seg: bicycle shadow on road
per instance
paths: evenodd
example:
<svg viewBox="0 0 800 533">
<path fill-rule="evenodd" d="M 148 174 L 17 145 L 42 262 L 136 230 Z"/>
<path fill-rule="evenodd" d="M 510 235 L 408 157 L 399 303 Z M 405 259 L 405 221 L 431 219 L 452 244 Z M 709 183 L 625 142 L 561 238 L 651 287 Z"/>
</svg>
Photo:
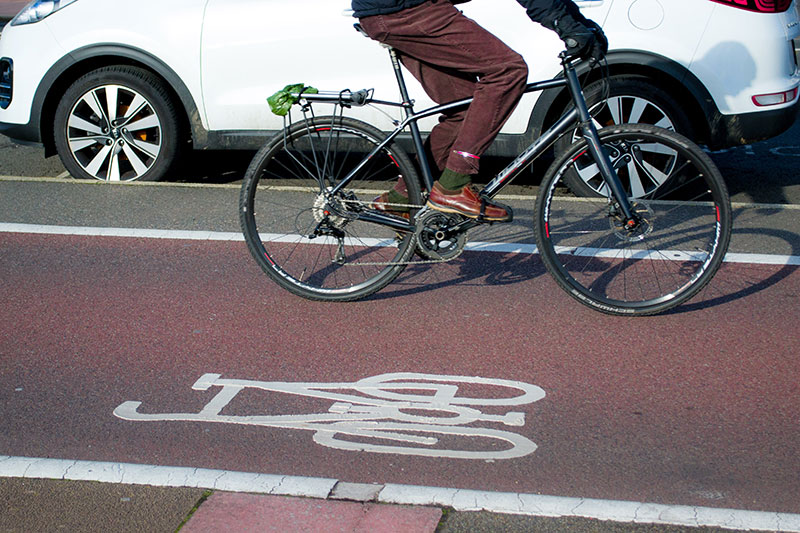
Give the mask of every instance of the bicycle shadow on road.
<svg viewBox="0 0 800 533">
<path fill-rule="evenodd" d="M 384 290 L 374 295 L 369 299 L 386 299 L 421 293 L 451 286 L 462 285 L 466 287 L 499 286 L 518 284 L 548 274 L 538 254 L 468 251 L 449 263 L 411 266 Z M 725 262 L 707 287 L 691 300 L 663 314 L 673 315 L 713 308 L 742 300 L 774 287 L 798 270 L 798 266 L 789 264 L 768 264 Z M 736 240 L 752 239 L 761 242 L 769 241 L 786 256 L 800 256 L 800 236 L 790 230 L 760 227 L 738 228 L 735 229 Z M 758 217 L 763 217 L 765 213 L 754 213 Z"/>
<path fill-rule="evenodd" d="M 431 291 L 452 286 L 477 287 L 510 285 L 525 282 L 548 273 L 537 255 L 526 253 L 510 253 L 465 251 L 461 256 L 447 263 L 411 265 L 389 286 L 367 299 L 376 300 L 394 298 Z"/>
<path fill-rule="evenodd" d="M 664 314 L 678 314 L 716 307 L 733 302 L 739 302 L 758 293 L 774 287 L 798 270 L 798 266 L 788 264 L 780 265 L 726 262 L 704 290 L 690 301 Z M 790 256 L 800 256 L 800 237 L 791 231 L 768 228 L 735 229 L 736 236 L 740 238 L 747 236 L 763 240 L 771 238 L 785 242 L 791 248 Z M 793 291 L 792 286 L 786 286 L 789 292 Z"/>
<path fill-rule="evenodd" d="M 467 287 L 500 286 L 515 284 L 530 280 L 547 273 L 538 255 L 527 252 L 503 252 L 483 250 L 467 250 L 451 261 L 435 263 L 422 263 L 409 265 L 401 275 L 385 288 L 368 298 L 369 300 L 392 298 L 432 291 L 442 288 L 461 285 Z M 481 243 L 519 245 L 525 247 L 535 246 L 533 227 L 534 210 L 519 201 L 514 201 L 513 205 L 514 211 L 514 219 L 511 223 L 482 225 L 468 232 L 467 245 Z M 427 261 L 418 255 L 413 255 L 411 261 Z"/>
</svg>

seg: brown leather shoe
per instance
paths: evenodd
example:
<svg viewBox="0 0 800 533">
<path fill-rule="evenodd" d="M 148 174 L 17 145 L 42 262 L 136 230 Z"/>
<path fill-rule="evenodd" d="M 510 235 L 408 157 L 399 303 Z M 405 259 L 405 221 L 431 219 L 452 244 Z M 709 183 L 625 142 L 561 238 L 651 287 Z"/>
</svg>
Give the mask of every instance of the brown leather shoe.
<svg viewBox="0 0 800 533">
<path fill-rule="evenodd" d="M 512 220 L 513 213 L 510 207 L 488 201 L 482 206 L 482 201 L 476 188 L 470 184 L 457 191 L 450 191 L 444 188 L 436 180 L 430 193 L 427 205 L 433 209 L 450 213 L 457 213 L 469 218 L 474 218 L 494 222 L 507 222 Z"/>
<path fill-rule="evenodd" d="M 410 208 L 400 205 L 391 203 L 388 198 L 389 193 L 385 192 L 374 199 L 370 205 L 370 208 L 381 212 L 385 214 L 392 215 L 408 219 L 410 218 Z"/>
</svg>

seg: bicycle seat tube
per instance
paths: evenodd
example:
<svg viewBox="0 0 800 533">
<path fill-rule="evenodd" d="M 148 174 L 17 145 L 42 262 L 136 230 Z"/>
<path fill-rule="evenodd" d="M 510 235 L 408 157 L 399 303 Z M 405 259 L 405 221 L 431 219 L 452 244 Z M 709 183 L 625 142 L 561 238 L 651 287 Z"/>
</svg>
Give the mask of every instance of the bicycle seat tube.
<svg viewBox="0 0 800 533">
<path fill-rule="evenodd" d="M 427 159 L 423 142 L 417 121 L 410 121 L 409 126 L 415 148 L 420 164 L 424 184 L 429 192 L 432 188 L 434 180 Z M 410 118 L 414 117 L 413 101 L 410 98 L 401 68 L 398 52 L 393 47 L 388 47 L 392 65 L 401 95 L 402 101 L 402 106 L 405 112 L 406 118 Z"/>
<path fill-rule="evenodd" d="M 635 221 L 637 217 L 633 215 L 630 202 L 619 178 L 611 163 L 609 156 L 602 148 L 598 135 L 587 106 L 577 74 L 571 62 L 567 59 L 562 59 L 564 72 L 574 105 L 578 111 L 582 133 L 588 144 L 588 148 L 604 180 L 611 191 L 613 197 L 617 202 L 626 222 Z"/>
</svg>

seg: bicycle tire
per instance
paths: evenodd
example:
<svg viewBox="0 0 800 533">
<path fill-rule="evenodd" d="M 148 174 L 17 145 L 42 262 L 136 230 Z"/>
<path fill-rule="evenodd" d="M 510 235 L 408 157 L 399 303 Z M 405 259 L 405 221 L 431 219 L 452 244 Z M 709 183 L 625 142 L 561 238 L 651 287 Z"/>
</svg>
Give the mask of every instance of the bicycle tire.
<svg viewBox="0 0 800 533">
<path fill-rule="evenodd" d="M 601 129 L 598 136 L 623 182 L 629 173 L 647 173 L 650 178 L 659 180 L 662 184 L 650 194 L 631 200 L 635 212 L 641 216 L 643 222 L 633 232 L 624 229 L 610 196 L 595 198 L 578 198 L 567 191 L 570 172 L 598 172 L 584 140 L 578 142 L 553 163 L 543 179 L 537 203 L 536 238 L 543 262 L 560 287 L 583 304 L 605 313 L 616 315 L 650 315 L 664 312 L 692 298 L 710 281 L 722 263 L 730 240 L 732 224 L 730 201 L 726 185 L 716 165 L 698 146 L 677 133 L 643 124 L 624 124 Z"/>
<path fill-rule="evenodd" d="M 379 130 L 363 122 L 345 117 L 315 117 L 295 123 L 274 137 L 254 156 L 243 181 L 239 202 L 240 222 L 249 250 L 263 271 L 282 287 L 297 295 L 313 300 L 334 301 L 349 301 L 363 298 L 379 290 L 396 278 L 415 249 L 414 232 L 399 233 L 388 227 L 359 220 L 359 212 L 370 209 L 374 198 L 402 181 L 412 205 L 422 204 L 418 175 L 406 153 L 393 142 L 376 153 L 332 202 L 324 195 L 363 160 L 386 137 Z M 320 235 L 318 229 L 321 223 L 341 236 Z"/>
</svg>

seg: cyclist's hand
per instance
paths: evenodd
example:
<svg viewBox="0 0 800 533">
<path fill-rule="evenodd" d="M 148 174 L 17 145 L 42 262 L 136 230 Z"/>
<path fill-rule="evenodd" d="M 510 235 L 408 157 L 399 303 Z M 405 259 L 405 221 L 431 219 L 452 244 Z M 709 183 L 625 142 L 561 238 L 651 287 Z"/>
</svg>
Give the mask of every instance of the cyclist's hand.
<svg viewBox="0 0 800 533">
<path fill-rule="evenodd" d="M 603 59 L 608 49 L 608 42 L 600 26 L 587 18 L 586 23 L 580 22 L 570 17 L 562 17 L 554 22 L 554 29 L 565 43 L 568 56 L 589 60 L 592 66 Z"/>
<path fill-rule="evenodd" d="M 600 25 L 590 19 L 586 19 L 587 27 L 595 34 L 595 45 L 598 49 L 592 51 L 588 58 L 592 61 L 592 64 L 599 62 L 604 58 L 608 51 L 609 43 Z"/>
</svg>

